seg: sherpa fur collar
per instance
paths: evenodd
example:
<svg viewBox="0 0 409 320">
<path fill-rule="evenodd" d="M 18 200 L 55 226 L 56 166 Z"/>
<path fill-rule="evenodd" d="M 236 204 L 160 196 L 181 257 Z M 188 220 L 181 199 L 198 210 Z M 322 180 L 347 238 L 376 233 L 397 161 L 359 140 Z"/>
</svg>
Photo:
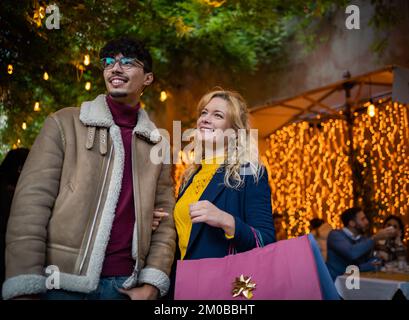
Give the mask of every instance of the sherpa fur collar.
<svg viewBox="0 0 409 320">
<path fill-rule="evenodd" d="M 96 97 L 93 101 L 87 101 L 82 103 L 80 113 L 80 119 L 83 124 L 87 126 L 105 127 L 107 128 L 111 127 L 114 123 L 113 118 L 106 101 L 106 94 L 101 94 Z M 142 137 L 150 142 L 155 144 L 161 141 L 161 137 L 157 128 L 149 118 L 148 114 L 141 108 L 138 113 L 138 120 L 137 125 L 133 128 L 133 133 Z"/>
</svg>

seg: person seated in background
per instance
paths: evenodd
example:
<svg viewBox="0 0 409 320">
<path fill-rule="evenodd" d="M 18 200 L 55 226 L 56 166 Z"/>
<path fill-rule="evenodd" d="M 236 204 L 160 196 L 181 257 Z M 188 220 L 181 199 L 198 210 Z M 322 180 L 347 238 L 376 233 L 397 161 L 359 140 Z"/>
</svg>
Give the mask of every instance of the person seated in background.
<svg viewBox="0 0 409 320">
<path fill-rule="evenodd" d="M 276 234 L 276 241 L 285 240 L 287 239 L 287 235 L 286 231 L 283 227 L 283 215 L 279 213 L 273 213 L 274 226 Z"/>
<path fill-rule="evenodd" d="M 318 218 L 314 218 L 309 221 L 310 225 L 310 232 L 314 237 L 319 247 L 324 260 L 325 262 L 327 258 L 327 240 L 328 236 L 332 229 L 331 225 L 330 225 L 322 219 Z"/>
<path fill-rule="evenodd" d="M 9 151 L 0 166 L 0 287 L 5 279 L 5 246 L 6 232 L 10 211 L 11 205 L 18 179 L 22 170 L 24 164 L 30 150 L 26 148 L 18 148 Z"/>
<path fill-rule="evenodd" d="M 393 228 L 385 228 L 380 230 L 371 237 L 363 236 L 369 226 L 369 222 L 365 214 L 362 209 L 358 207 L 346 209 L 342 214 L 341 219 L 344 225 L 343 229 L 330 231 L 327 242 L 327 267 L 334 281 L 337 276 L 344 274 L 348 265 L 354 265 L 358 266 L 361 272 L 370 271 L 374 271 L 380 264 L 381 260 L 373 256 L 373 251 L 375 247 L 375 243 L 380 240 L 384 240 L 396 237 L 397 231 Z"/>
<path fill-rule="evenodd" d="M 407 249 L 403 243 L 404 235 L 404 225 L 400 217 L 393 215 L 389 215 L 385 220 L 383 224 L 383 228 L 394 228 L 396 231 L 396 237 L 384 240 L 378 241 L 376 245 L 377 256 L 385 262 L 390 262 L 400 260 L 406 261 L 407 257 Z"/>
</svg>

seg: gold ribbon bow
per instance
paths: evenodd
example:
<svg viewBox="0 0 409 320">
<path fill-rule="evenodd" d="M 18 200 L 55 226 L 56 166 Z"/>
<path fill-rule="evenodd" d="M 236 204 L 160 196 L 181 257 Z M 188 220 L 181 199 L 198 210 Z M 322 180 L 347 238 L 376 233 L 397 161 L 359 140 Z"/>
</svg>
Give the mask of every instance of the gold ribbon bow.
<svg viewBox="0 0 409 320">
<path fill-rule="evenodd" d="M 255 288 L 256 287 L 256 283 L 252 281 L 251 282 L 251 277 L 247 276 L 244 276 L 243 274 L 239 276 L 241 277 L 236 277 L 235 281 L 233 283 L 233 288 L 232 293 L 234 299 L 236 297 L 242 295 L 246 298 L 250 300 L 253 296 L 253 292 L 252 292 Z"/>
</svg>

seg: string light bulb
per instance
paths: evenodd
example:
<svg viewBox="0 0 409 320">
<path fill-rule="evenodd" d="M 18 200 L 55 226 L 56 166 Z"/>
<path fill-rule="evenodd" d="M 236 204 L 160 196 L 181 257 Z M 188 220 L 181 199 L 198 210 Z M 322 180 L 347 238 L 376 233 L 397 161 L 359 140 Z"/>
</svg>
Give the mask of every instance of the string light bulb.
<svg viewBox="0 0 409 320">
<path fill-rule="evenodd" d="M 32 16 L 33 22 L 38 26 L 36 27 L 41 27 L 42 23 L 42 21 L 45 17 L 45 8 L 42 6 L 41 5 L 38 9 L 34 10 L 33 17 Z"/>
<path fill-rule="evenodd" d="M 39 112 L 40 110 L 40 104 L 37 100 L 37 102 L 35 102 L 34 106 L 34 110 L 35 112 Z"/>
<path fill-rule="evenodd" d="M 22 129 L 25 130 L 27 129 L 27 125 L 26 122 L 23 122 L 22 125 Z"/>
<path fill-rule="evenodd" d="M 166 91 L 161 91 L 159 100 L 162 102 L 166 101 L 168 97 L 167 98 L 167 94 Z"/>
<path fill-rule="evenodd" d="M 9 64 L 7 70 L 8 74 L 12 75 L 11 74 L 13 73 L 13 65 L 11 64 Z"/>
<path fill-rule="evenodd" d="M 44 72 L 43 77 L 43 78 L 45 81 L 49 80 L 49 76 L 47 72 Z"/>
<path fill-rule="evenodd" d="M 39 17 L 42 19 L 46 18 L 45 17 L 45 8 L 42 6 L 40 6 L 39 11 Z"/>
<path fill-rule="evenodd" d="M 87 66 L 90 64 L 90 57 L 87 53 L 85 56 L 84 54 L 84 59 L 83 63 L 86 67 Z"/>
<path fill-rule="evenodd" d="M 375 115 L 375 106 L 372 101 L 371 99 L 370 102 L 370 103 L 367 109 L 367 113 L 370 117 L 374 117 Z"/>
<path fill-rule="evenodd" d="M 91 88 L 91 82 L 89 81 L 88 80 L 85 84 L 85 90 L 89 91 Z"/>
</svg>

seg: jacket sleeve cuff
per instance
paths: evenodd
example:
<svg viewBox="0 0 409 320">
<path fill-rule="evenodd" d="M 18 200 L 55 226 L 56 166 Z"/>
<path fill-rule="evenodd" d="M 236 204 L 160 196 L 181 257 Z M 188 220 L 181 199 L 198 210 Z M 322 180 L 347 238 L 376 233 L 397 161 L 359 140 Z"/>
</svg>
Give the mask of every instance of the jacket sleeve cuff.
<svg viewBox="0 0 409 320">
<path fill-rule="evenodd" d="M 12 298 L 24 295 L 29 295 L 41 293 L 46 292 L 46 277 L 41 275 L 29 274 L 21 275 L 10 278 L 5 281 L 2 288 L 2 295 L 4 300 L 12 299 Z"/>
<path fill-rule="evenodd" d="M 168 276 L 163 272 L 162 271 L 155 268 L 148 267 L 143 269 L 142 269 L 139 275 L 138 279 L 138 283 L 140 284 L 144 283 L 149 284 L 154 286 L 159 290 L 160 294 L 160 296 L 164 296 L 168 292 L 170 284 L 170 280 Z"/>
<path fill-rule="evenodd" d="M 232 239 L 239 250 L 240 251 L 245 251 L 255 247 L 253 246 L 255 242 L 253 235 L 249 226 L 245 223 L 238 217 L 234 216 L 235 224 L 235 231 L 234 238 Z"/>
</svg>

